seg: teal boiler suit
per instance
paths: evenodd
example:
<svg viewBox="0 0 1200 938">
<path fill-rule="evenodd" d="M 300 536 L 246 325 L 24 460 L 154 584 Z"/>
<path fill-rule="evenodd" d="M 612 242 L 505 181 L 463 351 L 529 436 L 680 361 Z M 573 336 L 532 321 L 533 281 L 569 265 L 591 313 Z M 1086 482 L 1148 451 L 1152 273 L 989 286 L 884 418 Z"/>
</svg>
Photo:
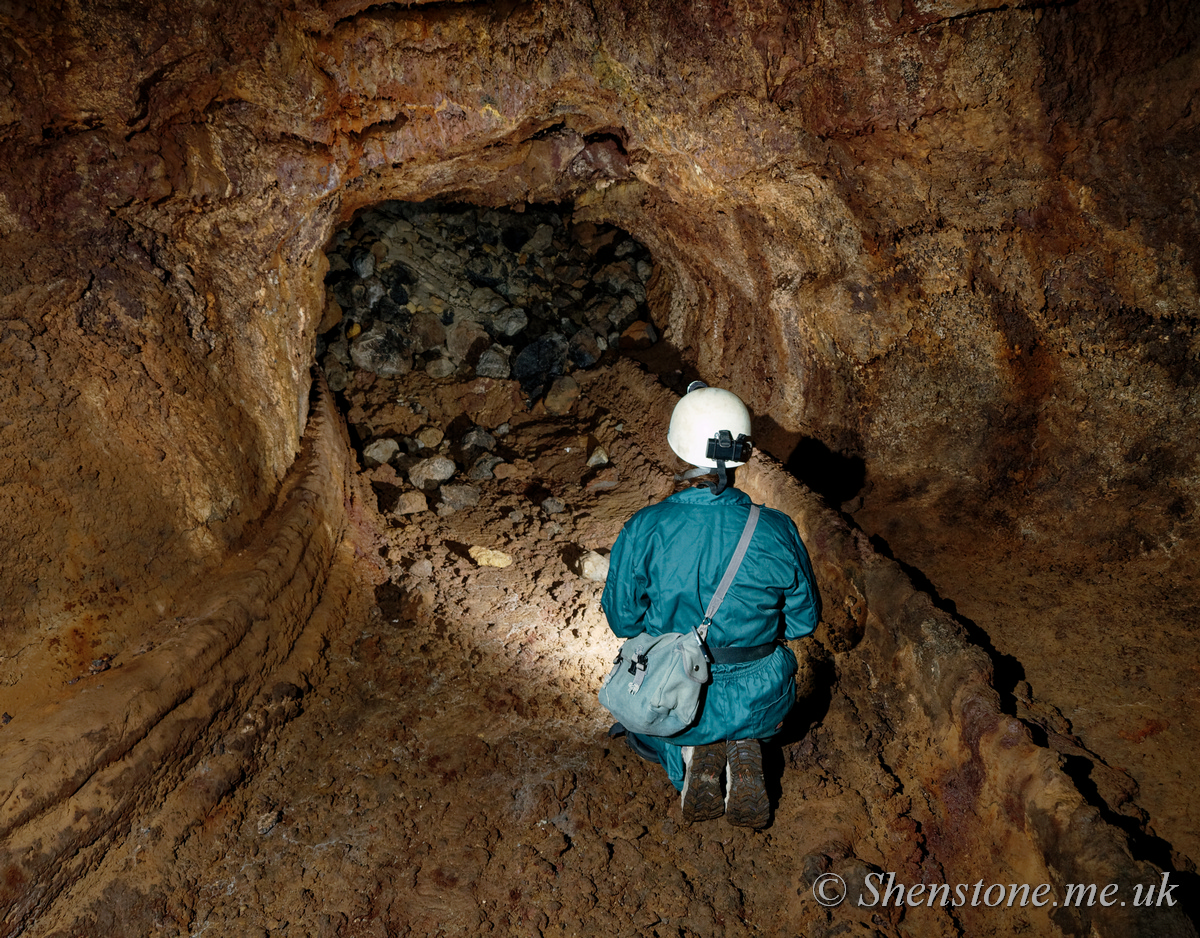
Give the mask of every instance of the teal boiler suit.
<svg viewBox="0 0 1200 938">
<path fill-rule="evenodd" d="M 645 631 L 653 635 L 674 631 L 685 632 L 699 624 L 735 550 L 749 514 L 751 499 L 735 487 L 714 496 L 708 488 L 689 488 L 636 513 L 625 525 L 612 549 L 609 572 L 601 604 L 613 634 L 626 639 Z M 809 635 L 820 619 L 820 601 L 807 551 L 792 520 L 780 511 L 764 507 L 746 555 L 711 626 L 707 638 L 709 646 L 749 647 Z M 794 703 L 797 663 L 791 651 L 781 643 L 770 655 L 752 662 L 712 665 L 699 719 L 689 728 L 670 738 L 639 735 L 638 739 L 656 751 L 676 789 L 683 789 L 684 767 L 680 748 L 727 740 L 772 737 Z"/>
</svg>

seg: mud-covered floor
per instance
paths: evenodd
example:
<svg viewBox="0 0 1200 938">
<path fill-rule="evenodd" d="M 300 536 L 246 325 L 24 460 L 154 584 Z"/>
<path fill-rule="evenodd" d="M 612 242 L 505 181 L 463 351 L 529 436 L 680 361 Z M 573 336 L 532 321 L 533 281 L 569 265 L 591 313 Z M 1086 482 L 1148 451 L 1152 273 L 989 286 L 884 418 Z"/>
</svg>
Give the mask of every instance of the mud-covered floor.
<svg viewBox="0 0 1200 938">
<path fill-rule="evenodd" d="M 813 900 L 810 883 L 825 870 L 838 871 L 853 885 L 872 869 L 910 868 L 921 859 L 909 806 L 881 758 L 880 734 L 860 724 L 852 701 L 827 685 L 802 704 L 771 760 L 775 823 L 763 833 L 734 828 L 722 820 L 684 825 L 676 793 L 663 774 L 605 735 L 609 722 L 594 695 L 616 645 L 598 607 L 602 585 L 574 573 L 584 550 L 608 547 L 631 512 L 669 493 L 671 478 L 645 461 L 624 434 L 620 414 L 601 411 L 584 395 L 564 417 L 513 408 L 507 382 L 410 388 L 428 377 L 374 379 L 353 415 L 381 431 L 382 415 L 420 389 L 431 423 L 450 425 L 470 400 L 480 420 L 508 418 L 512 430 L 496 448 L 516 474 L 478 482 L 483 496 L 475 509 L 389 517 L 376 545 L 387 579 L 368 621 L 350 621 L 330 639 L 328 675 L 302 701 L 300 714 L 271 734 L 259 757 L 266 768 L 246 781 L 180 847 L 157 909 L 143 909 L 160 929 L 195 935 L 674 935 L 958 934 L 951 909 L 827 910 Z M 1030 928 L 1024 909 L 996 910 L 987 927 L 1002 935 Z M 479 565 L 470 557 L 471 546 L 503 551 L 514 560 L 508 567 Z M 585 462 L 598 446 L 616 455 L 602 476 Z M 801 654 L 807 668 L 833 670 L 818 654 Z M 550 516 L 541 504 L 551 496 L 567 508 Z"/>
</svg>

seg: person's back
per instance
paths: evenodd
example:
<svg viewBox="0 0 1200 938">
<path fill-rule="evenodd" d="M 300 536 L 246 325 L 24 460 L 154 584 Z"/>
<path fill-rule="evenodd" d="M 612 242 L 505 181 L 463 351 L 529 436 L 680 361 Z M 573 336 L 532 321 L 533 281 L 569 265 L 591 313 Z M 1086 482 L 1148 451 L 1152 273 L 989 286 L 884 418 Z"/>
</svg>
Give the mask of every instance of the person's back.
<svg viewBox="0 0 1200 938">
<path fill-rule="evenodd" d="M 675 786 L 682 791 L 684 819 L 694 822 L 726 814 L 731 823 L 761 828 L 769 822 L 769 808 L 762 776 L 761 740 L 775 734 L 794 702 L 795 657 L 780 641 L 810 634 L 819 619 L 819 600 L 807 552 L 791 519 L 774 509 L 762 509 L 742 561 L 705 638 L 712 663 L 699 717 L 686 730 L 671 737 L 625 734 L 633 751 L 663 765 Z M 686 477 L 717 476 L 707 487 L 689 488 L 637 513 L 626 525 L 613 548 L 602 606 L 614 633 L 623 637 L 686 631 L 701 620 L 746 527 L 751 501 L 743 492 L 728 486 L 728 471 L 743 463 L 748 449 L 749 414 L 734 394 L 702 386 L 682 397 L 673 414 L 668 441 L 679 457 L 696 466 Z"/>
</svg>

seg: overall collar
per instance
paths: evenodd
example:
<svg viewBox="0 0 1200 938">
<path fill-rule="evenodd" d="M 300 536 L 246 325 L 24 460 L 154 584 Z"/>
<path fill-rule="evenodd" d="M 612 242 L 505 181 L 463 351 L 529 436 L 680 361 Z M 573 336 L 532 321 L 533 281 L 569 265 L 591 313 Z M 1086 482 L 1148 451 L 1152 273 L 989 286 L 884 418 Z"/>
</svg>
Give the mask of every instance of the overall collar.
<svg viewBox="0 0 1200 938">
<path fill-rule="evenodd" d="M 738 505 L 751 503 L 750 497 L 737 488 L 729 487 L 718 496 L 714 496 L 707 487 L 700 486 L 685 489 L 670 496 L 667 500 L 676 503 L 706 505 Z"/>
</svg>

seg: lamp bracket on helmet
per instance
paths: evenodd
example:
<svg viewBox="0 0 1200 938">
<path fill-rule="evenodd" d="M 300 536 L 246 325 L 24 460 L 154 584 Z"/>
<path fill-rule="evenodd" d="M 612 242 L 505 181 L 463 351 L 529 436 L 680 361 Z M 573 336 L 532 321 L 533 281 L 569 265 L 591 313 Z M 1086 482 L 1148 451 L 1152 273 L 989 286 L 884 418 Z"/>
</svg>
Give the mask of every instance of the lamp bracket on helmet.
<svg viewBox="0 0 1200 938">
<path fill-rule="evenodd" d="M 745 462 L 749 457 L 750 442 L 746 434 L 739 434 L 735 440 L 729 430 L 720 430 L 717 434 L 707 440 L 706 458 L 714 461 L 735 462 Z"/>
</svg>

